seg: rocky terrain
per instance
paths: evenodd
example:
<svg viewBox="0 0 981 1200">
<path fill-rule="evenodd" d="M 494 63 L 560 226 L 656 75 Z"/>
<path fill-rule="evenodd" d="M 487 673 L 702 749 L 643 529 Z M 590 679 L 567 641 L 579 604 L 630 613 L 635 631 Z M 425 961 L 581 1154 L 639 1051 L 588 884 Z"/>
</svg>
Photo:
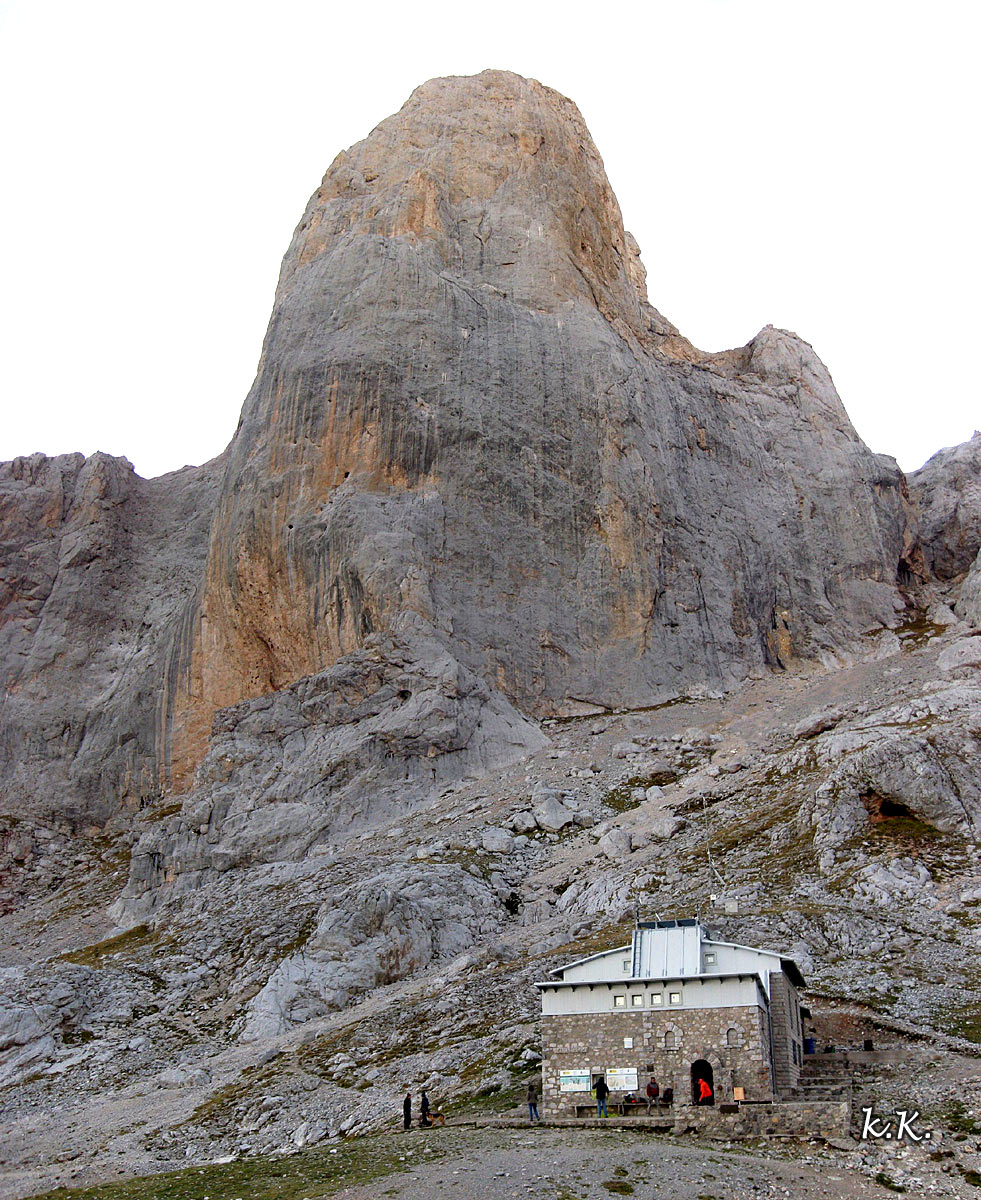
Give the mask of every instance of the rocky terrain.
<svg viewBox="0 0 981 1200">
<path fill-rule="evenodd" d="M 426 1084 L 452 1114 L 509 1110 L 540 1058 L 534 983 L 563 959 L 626 940 L 635 912 L 701 916 L 725 937 L 784 950 L 802 965 L 819 1035 L 901 1047 L 906 1067 L 855 1085 L 878 1103 L 909 1102 L 928 1114 L 938 1138 L 914 1160 L 938 1194 L 959 1195 L 977 1172 L 981 838 L 981 437 L 937 455 L 909 479 L 858 440 L 822 363 L 797 336 L 768 327 L 743 349 L 703 355 L 648 304 L 642 266 L 580 115 L 565 97 L 503 71 L 424 84 L 399 112 L 331 164 L 286 253 L 259 373 L 228 451 L 214 462 L 145 482 L 122 459 L 31 456 L 0 466 L 0 928 L 0 1190 L 5 1196 L 219 1161 L 254 1162 L 344 1146 L 394 1124 L 401 1088 Z M 897 1170 L 897 1148 L 866 1149 L 846 1168 L 864 1180 Z"/>
</svg>

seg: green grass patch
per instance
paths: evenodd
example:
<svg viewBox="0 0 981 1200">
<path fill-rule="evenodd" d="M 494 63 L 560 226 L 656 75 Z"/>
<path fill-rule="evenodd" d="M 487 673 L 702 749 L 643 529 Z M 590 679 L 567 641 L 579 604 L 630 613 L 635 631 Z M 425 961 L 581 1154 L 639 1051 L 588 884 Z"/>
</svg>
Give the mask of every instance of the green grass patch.
<svg viewBox="0 0 981 1200">
<path fill-rule="evenodd" d="M 981 1134 L 981 1127 L 974 1118 L 969 1115 L 962 1101 L 953 1100 L 941 1109 L 940 1115 L 944 1125 L 953 1132 L 967 1134 Z"/>
<path fill-rule="evenodd" d="M 142 820 L 147 823 L 156 823 L 180 812 L 183 806 L 181 801 L 177 801 L 179 802 L 162 805 L 158 807 L 153 807 L 142 812 Z"/>
<path fill-rule="evenodd" d="M 623 1180 L 605 1180 L 601 1184 L 606 1190 L 614 1194 L 619 1194 L 628 1195 L 634 1193 L 634 1188 L 632 1184 Z"/>
<path fill-rule="evenodd" d="M 156 945 L 159 940 L 159 934 L 150 931 L 146 924 L 141 924 L 112 937 L 74 951 L 67 952 L 60 956 L 61 960 L 84 966 L 98 967 L 105 958 L 118 954 L 128 954 L 135 950 Z"/>
<path fill-rule="evenodd" d="M 369 1135 L 336 1146 L 306 1149 L 288 1157 L 244 1159 L 228 1164 L 213 1164 L 83 1188 L 59 1188 L 36 1196 L 35 1200 L 201 1200 L 206 1196 L 211 1200 L 304 1200 L 309 1197 L 330 1195 L 342 1189 L 367 1184 L 412 1167 L 415 1162 L 436 1160 L 445 1154 L 436 1138 L 426 1144 L 432 1152 L 422 1157 L 423 1145 L 386 1135 Z M 411 1157 L 406 1154 L 407 1149 L 415 1152 Z"/>
<path fill-rule="evenodd" d="M 254 1099 L 258 1091 L 266 1084 L 271 1084 L 277 1073 L 276 1058 L 268 1063 L 245 1068 L 239 1078 L 213 1093 L 194 1110 L 186 1124 L 206 1123 L 219 1116 L 231 1106 Z"/>
<path fill-rule="evenodd" d="M 910 651 L 917 649 L 933 638 L 944 635 L 948 627 L 929 621 L 923 614 L 918 614 L 915 618 L 905 623 L 894 631 L 901 642 L 903 650 Z"/>
<path fill-rule="evenodd" d="M 953 1008 L 949 1013 L 940 1013 L 936 1015 L 940 1027 L 953 1035 L 975 1043 L 981 1043 L 981 1013 L 976 1002 Z M 981 1127 L 975 1126 L 970 1132 L 981 1134 Z"/>
<path fill-rule="evenodd" d="M 933 841 L 944 838 L 944 834 L 934 826 L 923 819 L 910 815 L 897 815 L 885 817 L 872 823 L 870 830 L 870 840 L 899 840 L 916 844 L 926 841 Z"/>
<path fill-rule="evenodd" d="M 883 1187 L 894 1192 L 902 1193 L 906 1191 L 906 1188 L 898 1183 L 883 1172 L 879 1171 L 874 1177 L 874 1180 Z"/>
<path fill-rule="evenodd" d="M 603 803 L 617 812 L 631 811 L 645 801 L 632 798 L 631 793 L 636 788 L 646 789 L 652 786 L 664 786 L 676 782 L 680 774 L 671 768 L 646 775 L 633 777 L 607 792 L 602 799 Z"/>
</svg>

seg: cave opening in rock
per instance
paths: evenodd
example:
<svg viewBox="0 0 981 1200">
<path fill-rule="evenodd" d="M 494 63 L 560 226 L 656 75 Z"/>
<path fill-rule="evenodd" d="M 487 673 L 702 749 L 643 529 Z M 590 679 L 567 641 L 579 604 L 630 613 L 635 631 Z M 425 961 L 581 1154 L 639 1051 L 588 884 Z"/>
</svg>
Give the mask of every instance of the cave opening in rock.
<svg viewBox="0 0 981 1200">
<path fill-rule="evenodd" d="M 915 820 L 921 819 L 905 805 L 893 799 L 883 796 L 870 788 L 859 795 L 871 820 L 875 822 L 897 817 Z"/>
</svg>

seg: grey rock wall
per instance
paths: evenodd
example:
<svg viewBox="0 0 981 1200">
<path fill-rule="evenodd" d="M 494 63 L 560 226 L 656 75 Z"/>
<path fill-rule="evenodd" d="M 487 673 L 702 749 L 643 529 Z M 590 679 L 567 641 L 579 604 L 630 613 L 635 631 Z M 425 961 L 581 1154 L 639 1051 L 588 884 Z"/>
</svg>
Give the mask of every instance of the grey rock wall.
<svg viewBox="0 0 981 1200">
<path fill-rule="evenodd" d="M 979 553 L 963 582 L 955 609 L 958 616 L 973 625 L 981 625 L 981 553 Z"/>
<path fill-rule="evenodd" d="M 102 454 L 47 457 L 37 454 L 0 465 L 0 674 L 5 692 L 0 718 L 0 793 L 3 812 L 59 821 L 74 829 L 100 827 L 116 814 L 153 801 L 161 787 L 157 734 L 167 645 L 179 623 L 182 608 L 199 587 L 222 460 L 149 480 L 139 478 L 128 461 Z"/>
<path fill-rule="evenodd" d="M 647 303 L 643 269 L 583 121 L 570 101 L 536 83 L 502 71 L 434 81 L 416 90 L 401 111 L 335 160 L 308 206 L 287 253 L 257 377 L 231 448 L 211 543 L 204 593 L 186 647 L 186 669 L 175 677 L 170 742 L 176 770 L 199 762 L 213 710 L 319 670 L 375 632 L 419 623 L 524 711 L 538 715 L 574 713 L 585 705 L 654 704 L 700 684 L 732 685 L 757 668 L 839 653 L 871 626 L 894 623 L 905 605 L 899 582 L 911 581 L 913 546 L 901 475 L 893 461 L 872 455 L 854 433 L 827 372 L 809 346 L 792 334 L 767 327 L 742 350 L 705 356 L 689 345 Z"/>
<path fill-rule="evenodd" d="M 939 580 L 950 580 L 964 575 L 981 549 L 981 433 L 975 432 L 970 440 L 957 446 L 940 450 L 922 467 L 909 476 L 910 493 L 918 508 L 919 534 L 927 567 Z"/>
<path fill-rule="evenodd" d="M 837 662 L 868 629 L 898 622 L 920 567 L 901 474 L 892 460 L 871 454 L 853 431 L 827 372 L 806 342 L 769 326 L 741 350 L 700 354 L 647 301 L 644 269 L 581 116 L 569 100 L 533 81 L 495 71 L 423 84 L 396 115 L 334 161 L 301 220 L 286 255 L 256 380 L 227 453 L 213 463 L 146 482 L 108 456 L 17 459 L 0 472 L 1 618 L 9 632 L 0 657 L 7 697 L 0 724 L 0 771 L 8 806 L 61 814 L 75 827 L 95 827 L 167 790 L 185 792 L 209 749 L 215 713 L 318 675 L 377 635 L 430 641 L 498 694 L 500 703 L 535 717 L 665 701 L 703 687 L 731 687 L 753 672 L 808 657 Z"/>
</svg>

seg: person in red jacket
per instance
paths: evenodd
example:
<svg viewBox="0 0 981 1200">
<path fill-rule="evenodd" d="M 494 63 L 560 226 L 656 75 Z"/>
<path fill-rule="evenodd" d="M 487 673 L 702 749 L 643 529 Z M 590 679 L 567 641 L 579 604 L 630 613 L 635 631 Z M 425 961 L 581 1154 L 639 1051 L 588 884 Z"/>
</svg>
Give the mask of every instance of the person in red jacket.
<svg viewBox="0 0 981 1200">
<path fill-rule="evenodd" d="M 660 1095 L 660 1087 L 655 1077 L 651 1076 L 649 1082 L 646 1087 L 647 1105 L 647 1112 L 650 1114 L 652 1107 L 657 1105 Z"/>
<path fill-rule="evenodd" d="M 698 1080 L 698 1096 L 696 1100 L 696 1105 L 708 1105 L 712 1103 L 713 1099 L 713 1094 L 712 1089 L 708 1083 L 703 1077 Z"/>
</svg>

